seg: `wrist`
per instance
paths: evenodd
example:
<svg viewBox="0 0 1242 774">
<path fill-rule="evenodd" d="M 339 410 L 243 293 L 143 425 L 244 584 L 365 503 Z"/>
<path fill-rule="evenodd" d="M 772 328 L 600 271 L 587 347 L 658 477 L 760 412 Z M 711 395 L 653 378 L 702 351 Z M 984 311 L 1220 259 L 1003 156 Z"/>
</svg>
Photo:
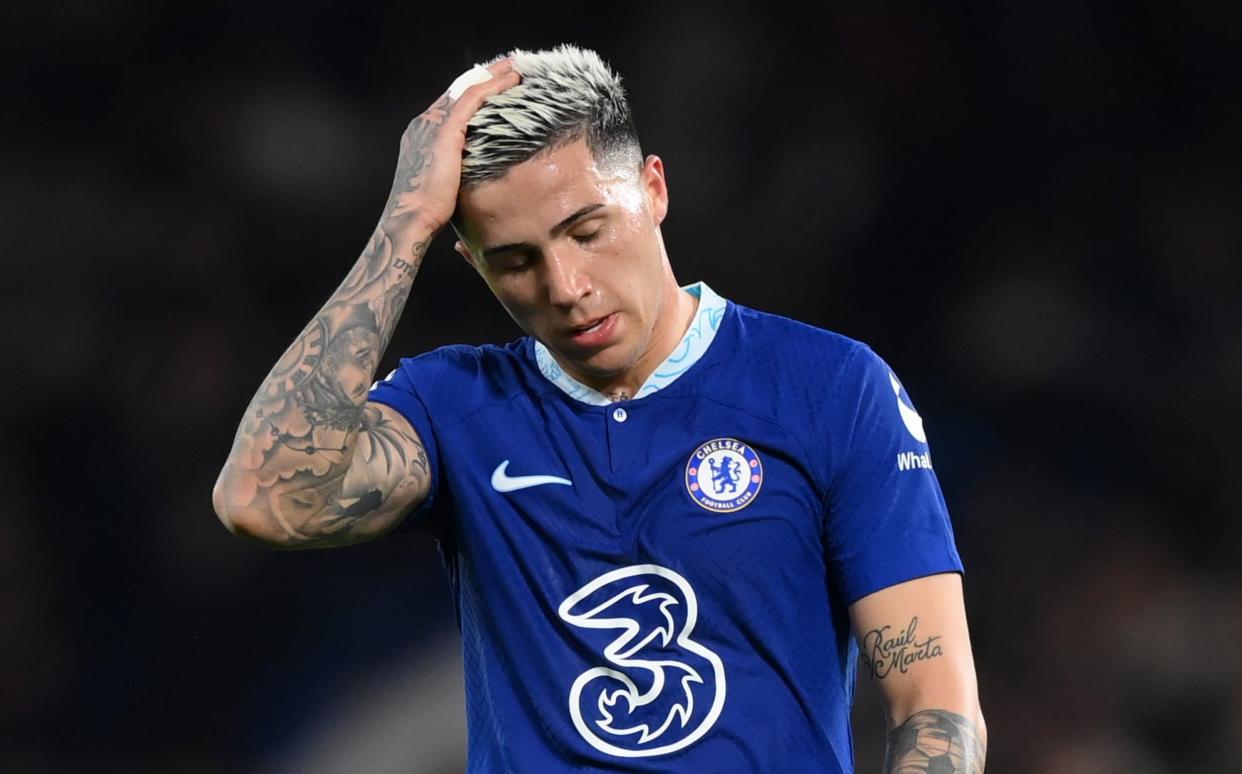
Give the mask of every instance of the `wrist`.
<svg viewBox="0 0 1242 774">
<path fill-rule="evenodd" d="M 404 253 L 408 247 L 429 242 L 446 224 L 447 218 L 441 219 L 417 209 L 411 211 L 387 213 L 379 225 L 395 246 Z"/>
<path fill-rule="evenodd" d="M 390 195 L 379 224 L 390 234 L 415 231 L 428 237 L 435 234 L 446 225 L 454 210 L 455 201 L 449 202 L 447 208 L 444 203 L 417 190 L 398 191 L 394 190 Z"/>
</svg>

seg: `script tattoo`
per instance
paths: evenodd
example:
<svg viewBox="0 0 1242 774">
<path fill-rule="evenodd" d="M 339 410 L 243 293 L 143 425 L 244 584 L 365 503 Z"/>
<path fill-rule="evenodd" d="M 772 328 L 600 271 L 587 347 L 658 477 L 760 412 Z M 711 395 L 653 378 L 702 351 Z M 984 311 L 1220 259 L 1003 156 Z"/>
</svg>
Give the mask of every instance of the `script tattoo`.
<svg viewBox="0 0 1242 774">
<path fill-rule="evenodd" d="M 394 521 L 401 503 L 409 502 L 411 492 L 425 492 L 430 473 L 426 453 L 416 434 L 387 420 L 382 412 L 366 402 L 378 362 L 389 342 L 429 244 L 428 238 L 398 247 L 398 237 L 417 216 L 418 190 L 432 161 L 431 146 L 446 116 L 447 96 L 411 123 L 403 136 L 394 184 L 384 215 L 360 257 L 339 288 L 278 361 L 245 412 L 222 476 L 231 506 L 256 514 L 290 546 L 336 545 L 373 537 Z"/>
<path fill-rule="evenodd" d="M 980 737 L 976 725 L 962 716 L 945 710 L 934 709 L 917 712 L 889 733 L 884 774 L 983 774 L 987 747 Z"/>
<path fill-rule="evenodd" d="M 906 673 L 913 664 L 940 656 L 944 652 L 939 642 L 940 636 L 930 636 L 920 642 L 917 638 L 918 617 L 913 617 L 905 629 L 897 633 L 890 635 L 892 627 L 887 625 L 867 632 L 863 638 L 861 656 L 865 666 L 873 679 L 883 679 L 896 670 L 901 673 Z"/>
</svg>

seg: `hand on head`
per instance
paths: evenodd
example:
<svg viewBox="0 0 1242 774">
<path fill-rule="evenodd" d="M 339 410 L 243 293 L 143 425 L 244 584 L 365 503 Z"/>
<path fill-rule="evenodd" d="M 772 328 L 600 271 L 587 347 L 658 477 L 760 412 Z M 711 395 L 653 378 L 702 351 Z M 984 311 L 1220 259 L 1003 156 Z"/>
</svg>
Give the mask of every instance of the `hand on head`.
<svg viewBox="0 0 1242 774">
<path fill-rule="evenodd" d="M 455 208 L 461 173 L 461 161 L 468 123 L 488 98 L 518 84 L 521 79 L 510 59 L 504 58 L 484 68 L 476 67 L 459 76 L 438 100 L 410 123 L 402 137 L 396 174 L 383 220 L 396 231 L 417 223 L 423 228 L 438 231 L 450 218 Z"/>
</svg>

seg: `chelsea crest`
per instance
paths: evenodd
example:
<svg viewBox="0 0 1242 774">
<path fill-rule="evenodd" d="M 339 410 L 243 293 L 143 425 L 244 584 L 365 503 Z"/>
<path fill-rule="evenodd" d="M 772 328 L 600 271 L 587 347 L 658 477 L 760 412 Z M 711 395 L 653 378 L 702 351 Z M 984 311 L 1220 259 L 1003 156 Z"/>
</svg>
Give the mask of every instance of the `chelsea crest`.
<svg viewBox="0 0 1242 774">
<path fill-rule="evenodd" d="M 687 462 L 685 479 L 687 491 L 697 504 L 707 510 L 715 512 L 730 512 L 739 510 L 750 504 L 758 494 L 763 481 L 763 468 L 759 457 L 751 447 L 733 438 L 718 438 L 699 445 Z"/>
</svg>

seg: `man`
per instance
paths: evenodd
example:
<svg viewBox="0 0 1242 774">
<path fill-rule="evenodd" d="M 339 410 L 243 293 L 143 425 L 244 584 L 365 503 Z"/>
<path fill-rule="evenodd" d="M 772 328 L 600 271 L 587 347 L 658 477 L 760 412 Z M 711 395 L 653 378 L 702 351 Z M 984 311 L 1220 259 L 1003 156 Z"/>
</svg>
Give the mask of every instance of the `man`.
<svg viewBox="0 0 1242 774">
<path fill-rule="evenodd" d="M 370 244 L 336 293 L 281 358 L 248 407 L 212 498 L 220 518 L 234 533 L 286 548 L 344 545 L 374 538 L 402 524 L 439 537 L 450 573 L 464 645 L 470 771 L 852 772 L 849 719 L 858 649 L 887 702 L 890 731 L 886 772 L 981 772 L 986 744 L 961 593 L 960 563 L 919 417 L 893 372 L 866 346 L 840 336 L 728 302 L 703 283 L 679 288 L 660 234 L 670 199 L 660 158 L 641 154 L 619 78 L 592 52 L 566 46 L 548 52 L 518 52 L 465 74 L 404 133 L 393 191 Z M 528 336 L 504 347 L 446 347 L 409 360 L 367 391 L 430 241 L 451 220 L 459 233 L 457 248 Z"/>
</svg>

